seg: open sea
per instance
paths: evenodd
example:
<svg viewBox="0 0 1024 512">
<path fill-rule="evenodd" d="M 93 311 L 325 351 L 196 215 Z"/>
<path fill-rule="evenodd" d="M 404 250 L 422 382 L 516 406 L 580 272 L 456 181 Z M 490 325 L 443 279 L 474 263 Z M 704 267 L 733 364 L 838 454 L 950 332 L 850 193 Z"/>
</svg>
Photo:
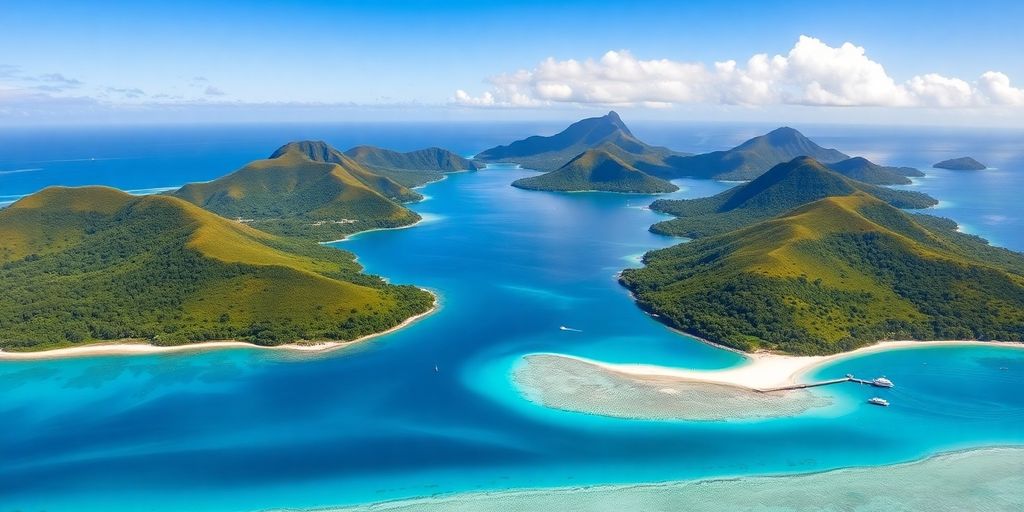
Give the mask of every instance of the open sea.
<svg viewBox="0 0 1024 512">
<path fill-rule="evenodd" d="M 1024 445 L 1024 350 L 995 346 L 910 348 L 866 355 L 820 368 L 816 376 L 887 375 L 898 387 L 885 392 L 845 383 L 813 391 L 830 397 L 833 405 L 793 417 L 724 422 L 647 421 L 609 418 L 548 409 L 525 400 L 510 379 L 510 371 L 525 353 L 556 352 L 605 361 L 713 369 L 740 364 L 743 358 L 670 331 L 640 311 L 614 277 L 646 251 L 678 242 L 646 231 L 661 216 L 644 208 L 655 197 L 598 193 L 567 194 L 523 191 L 508 184 L 534 172 L 498 165 L 483 171 L 453 174 L 420 190 L 429 198 L 411 206 L 427 219 L 414 228 L 366 233 L 332 245 L 354 252 L 369 272 L 437 291 L 441 309 L 407 328 L 340 351 L 315 355 L 253 349 L 210 350 L 162 355 L 90 357 L 33 361 L 0 361 L 0 511 L 215 510 L 240 511 L 351 505 L 456 492 L 654 482 L 714 477 L 798 473 L 905 462 L 945 452 L 987 446 Z M 323 139 L 341 149 L 365 143 L 403 150 L 439 145 L 466 155 L 531 134 L 557 132 L 559 124 L 480 124 L 254 125 L 69 129 L 8 129 L 0 131 L 0 204 L 52 185 L 104 184 L 143 194 L 221 176 L 295 138 Z M 1024 252 L 1024 132 L 796 125 L 819 144 L 885 164 L 916 166 L 928 174 L 910 186 L 942 201 L 930 213 L 954 218 L 963 230 Z M 647 142 L 693 152 L 726 149 L 772 126 L 637 124 L 632 131 Z M 708 196 L 735 184 L 683 178 L 677 198 Z M 968 154 L 993 168 L 975 172 L 930 169 L 931 163 Z M 863 400 L 880 392 L 893 403 L 889 408 L 868 407 Z"/>
</svg>

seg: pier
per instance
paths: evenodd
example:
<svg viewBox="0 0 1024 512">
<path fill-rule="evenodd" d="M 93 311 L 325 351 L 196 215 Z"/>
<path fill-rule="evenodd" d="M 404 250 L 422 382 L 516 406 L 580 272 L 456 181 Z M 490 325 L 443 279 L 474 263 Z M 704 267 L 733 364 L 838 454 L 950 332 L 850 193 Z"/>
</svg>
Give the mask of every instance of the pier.
<svg viewBox="0 0 1024 512">
<path fill-rule="evenodd" d="M 878 379 L 874 380 L 868 380 L 857 378 L 852 375 L 846 375 L 846 377 L 816 382 L 795 384 L 771 388 L 757 389 L 757 391 L 764 393 L 779 391 L 802 389 L 824 386 L 848 382 L 871 385 L 877 387 L 893 387 L 890 385 L 879 384 Z"/>
</svg>

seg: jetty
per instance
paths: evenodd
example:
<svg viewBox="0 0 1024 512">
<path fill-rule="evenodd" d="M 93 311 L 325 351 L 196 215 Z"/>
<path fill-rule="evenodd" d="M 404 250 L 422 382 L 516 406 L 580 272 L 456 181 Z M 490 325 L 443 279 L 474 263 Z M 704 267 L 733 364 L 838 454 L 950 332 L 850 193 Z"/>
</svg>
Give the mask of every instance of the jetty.
<svg viewBox="0 0 1024 512">
<path fill-rule="evenodd" d="M 858 378 L 851 374 L 847 374 L 845 377 L 834 379 L 808 383 L 802 383 L 770 388 L 757 389 L 758 392 L 766 393 L 780 391 L 802 389 L 824 386 L 848 382 L 870 385 L 877 387 L 889 388 L 893 387 L 892 383 L 884 377 L 880 377 L 872 380 L 867 380 Z"/>
</svg>

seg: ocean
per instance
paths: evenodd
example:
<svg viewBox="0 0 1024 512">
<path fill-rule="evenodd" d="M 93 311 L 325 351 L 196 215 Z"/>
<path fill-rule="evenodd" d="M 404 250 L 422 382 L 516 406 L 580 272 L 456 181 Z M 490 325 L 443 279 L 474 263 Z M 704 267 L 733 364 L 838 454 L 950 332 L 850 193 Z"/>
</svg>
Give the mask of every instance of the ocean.
<svg viewBox="0 0 1024 512">
<path fill-rule="evenodd" d="M 649 421 L 611 418 L 549 409 L 526 400 L 511 380 L 511 370 L 525 353 L 557 352 L 605 361 L 713 369 L 740 364 L 742 357 L 672 332 L 637 309 L 614 277 L 648 250 L 678 242 L 646 231 L 661 216 L 644 208 L 655 197 L 598 193 L 566 194 L 524 191 L 508 184 L 534 172 L 501 165 L 484 171 L 454 174 L 421 190 L 429 199 L 411 206 L 429 220 L 409 229 L 365 233 L 332 245 L 354 252 L 367 271 L 438 292 L 440 311 L 398 332 L 329 354 L 296 354 L 254 349 L 207 350 L 188 353 L 0 362 L 0 510 L 252 510 L 338 506 L 467 491 L 660 482 L 700 478 L 797 473 L 898 463 L 965 448 L 1024 444 L 1024 351 L 1003 347 L 927 347 L 870 354 L 822 367 L 814 376 L 887 375 L 898 387 L 884 392 L 893 405 L 884 409 L 863 404 L 876 389 L 844 384 L 816 390 L 833 404 L 798 416 L 726 422 Z M 50 185 L 102 184 L 143 193 L 221 176 L 295 138 L 323 139 L 340 148 L 369 143 L 406 151 L 435 144 L 467 155 L 529 134 L 557 132 L 557 124 L 441 125 L 351 124 L 11 130 L 0 132 L 0 201 L 11 201 Z M 1017 197 L 1024 189 L 1024 148 L 1019 133 L 897 128 L 796 126 L 818 143 L 885 164 L 918 166 L 928 174 L 911 185 L 943 201 L 928 213 L 949 216 L 967 230 L 1011 249 L 1024 250 L 1024 221 Z M 643 140 L 685 151 L 724 149 L 771 127 L 755 126 L 639 124 L 632 129 Z M 974 173 L 929 169 L 932 162 L 966 154 L 995 168 Z M 684 179 L 672 197 L 702 197 L 735 184 Z"/>
</svg>

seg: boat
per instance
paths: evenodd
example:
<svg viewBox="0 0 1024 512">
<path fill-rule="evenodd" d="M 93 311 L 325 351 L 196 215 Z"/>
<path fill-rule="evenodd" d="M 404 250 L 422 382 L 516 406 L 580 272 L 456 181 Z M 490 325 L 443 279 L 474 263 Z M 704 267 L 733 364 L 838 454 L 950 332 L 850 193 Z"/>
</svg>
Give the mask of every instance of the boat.
<svg viewBox="0 0 1024 512">
<path fill-rule="evenodd" d="M 882 398 L 878 397 L 873 397 L 868 400 L 868 403 L 875 405 L 886 407 L 889 406 L 889 402 L 886 400 Z"/>
<path fill-rule="evenodd" d="M 894 386 L 891 380 L 884 377 L 878 377 L 871 381 L 871 384 L 877 387 L 891 388 Z"/>
</svg>

